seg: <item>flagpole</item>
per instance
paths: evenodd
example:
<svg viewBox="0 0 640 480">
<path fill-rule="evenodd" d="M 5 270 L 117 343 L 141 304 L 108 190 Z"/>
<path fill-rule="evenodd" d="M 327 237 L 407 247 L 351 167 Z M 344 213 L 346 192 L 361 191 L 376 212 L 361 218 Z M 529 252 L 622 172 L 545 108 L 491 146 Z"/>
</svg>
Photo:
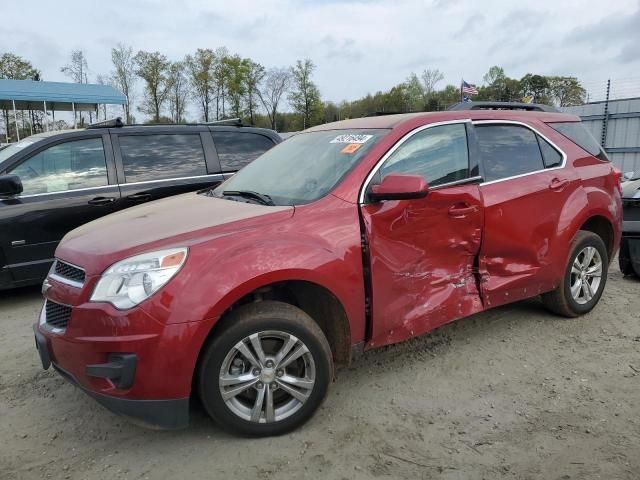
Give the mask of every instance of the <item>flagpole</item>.
<svg viewBox="0 0 640 480">
<path fill-rule="evenodd" d="M 462 103 L 464 99 L 463 92 L 463 82 L 464 82 L 463 78 L 461 78 L 460 89 L 460 102 Z"/>
</svg>

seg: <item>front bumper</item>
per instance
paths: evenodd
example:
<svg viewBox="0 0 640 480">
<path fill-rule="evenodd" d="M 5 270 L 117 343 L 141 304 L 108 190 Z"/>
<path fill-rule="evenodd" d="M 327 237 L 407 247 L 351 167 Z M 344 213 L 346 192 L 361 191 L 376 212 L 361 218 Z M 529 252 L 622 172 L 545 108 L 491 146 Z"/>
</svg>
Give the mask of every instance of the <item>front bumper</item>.
<svg viewBox="0 0 640 480">
<path fill-rule="evenodd" d="M 38 326 L 34 324 L 35 341 L 42 365 L 45 370 L 51 366 L 64 378 L 72 384 L 85 392 L 103 406 L 114 413 L 125 417 L 134 423 L 148 428 L 159 429 L 175 429 L 187 427 L 189 423 L 189 397 L 174 399 L 153 400 L 143 399 L 138 400 L 102 394 L 85 387 L 70 373 L 52 361 L 47 337 L 39 331 Z M 98 374 L 104 373 L 103 378 L 108 378 L 109 372 L 94 371 Z M 89 372 L 92 368 L 95 370 L 97 366 L 88 366 Z"/>
</svg>

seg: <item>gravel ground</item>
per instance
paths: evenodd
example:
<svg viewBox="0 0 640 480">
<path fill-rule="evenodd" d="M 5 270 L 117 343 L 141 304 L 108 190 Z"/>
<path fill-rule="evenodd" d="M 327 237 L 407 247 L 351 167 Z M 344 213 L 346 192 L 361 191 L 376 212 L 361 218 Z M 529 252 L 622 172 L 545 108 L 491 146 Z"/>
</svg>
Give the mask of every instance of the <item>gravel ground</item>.
<svg viewBox="0 0 640 480">
<path fill-rule="evenodd" d="M 366 354 L 350 368 L 340 371 L 326 401 L 315 417 L 300 430 L 278 438 L 251 440 L 225 435 L 199 411 L 193 414 L 191 428 L 172 432 L 149 431 L 133 425 L 103 409 L 52 371 L 44 372 L 39 365 L 31 329 L 41 304 L 38 288 L 0 293 L 0 479 L 277 478 L 363 479 L 367 478 L 456 479 L 640 479 L 640 280 L 624 279 L 614 266 L 602 301 L 590 315 L 570 321 L 545 313 L 538 301 L 532 300 L 489 311 L 443 327 L 426 336 Z"/>
</svg>

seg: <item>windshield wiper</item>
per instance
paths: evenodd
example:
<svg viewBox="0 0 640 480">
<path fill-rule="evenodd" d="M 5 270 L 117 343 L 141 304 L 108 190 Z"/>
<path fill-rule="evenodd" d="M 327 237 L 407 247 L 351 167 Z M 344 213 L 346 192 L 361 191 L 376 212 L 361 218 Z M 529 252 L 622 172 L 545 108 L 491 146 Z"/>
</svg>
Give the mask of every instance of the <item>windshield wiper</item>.
<svg viewBox="0 0 640 480">
<path fill-rule="evenodd" d="M 226 190 L 222 192 L 223 196 L 236 196 L 253 199 L 259 202 L 264 205 L 274 206 L 275 204 L 270 196 L 266 194 L 262 194 L 254 191 L 242 190 L 243 191 L 235 190 Z"/>
</svg>

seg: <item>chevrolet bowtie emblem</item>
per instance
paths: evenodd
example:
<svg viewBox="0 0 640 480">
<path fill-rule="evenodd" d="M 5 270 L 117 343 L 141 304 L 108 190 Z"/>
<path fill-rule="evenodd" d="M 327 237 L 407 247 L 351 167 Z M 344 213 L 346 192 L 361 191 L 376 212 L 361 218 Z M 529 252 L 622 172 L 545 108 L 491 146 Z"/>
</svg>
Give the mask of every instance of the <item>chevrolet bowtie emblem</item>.
<svg viewBox="0 0 640 480">
<path fill-rule="evenodd" d="M 42 285 L 41 293 L 45 296 L 46 292 L 53 286 L 49 283 L 48 279 L 45 279 Z"/>
</svg>

